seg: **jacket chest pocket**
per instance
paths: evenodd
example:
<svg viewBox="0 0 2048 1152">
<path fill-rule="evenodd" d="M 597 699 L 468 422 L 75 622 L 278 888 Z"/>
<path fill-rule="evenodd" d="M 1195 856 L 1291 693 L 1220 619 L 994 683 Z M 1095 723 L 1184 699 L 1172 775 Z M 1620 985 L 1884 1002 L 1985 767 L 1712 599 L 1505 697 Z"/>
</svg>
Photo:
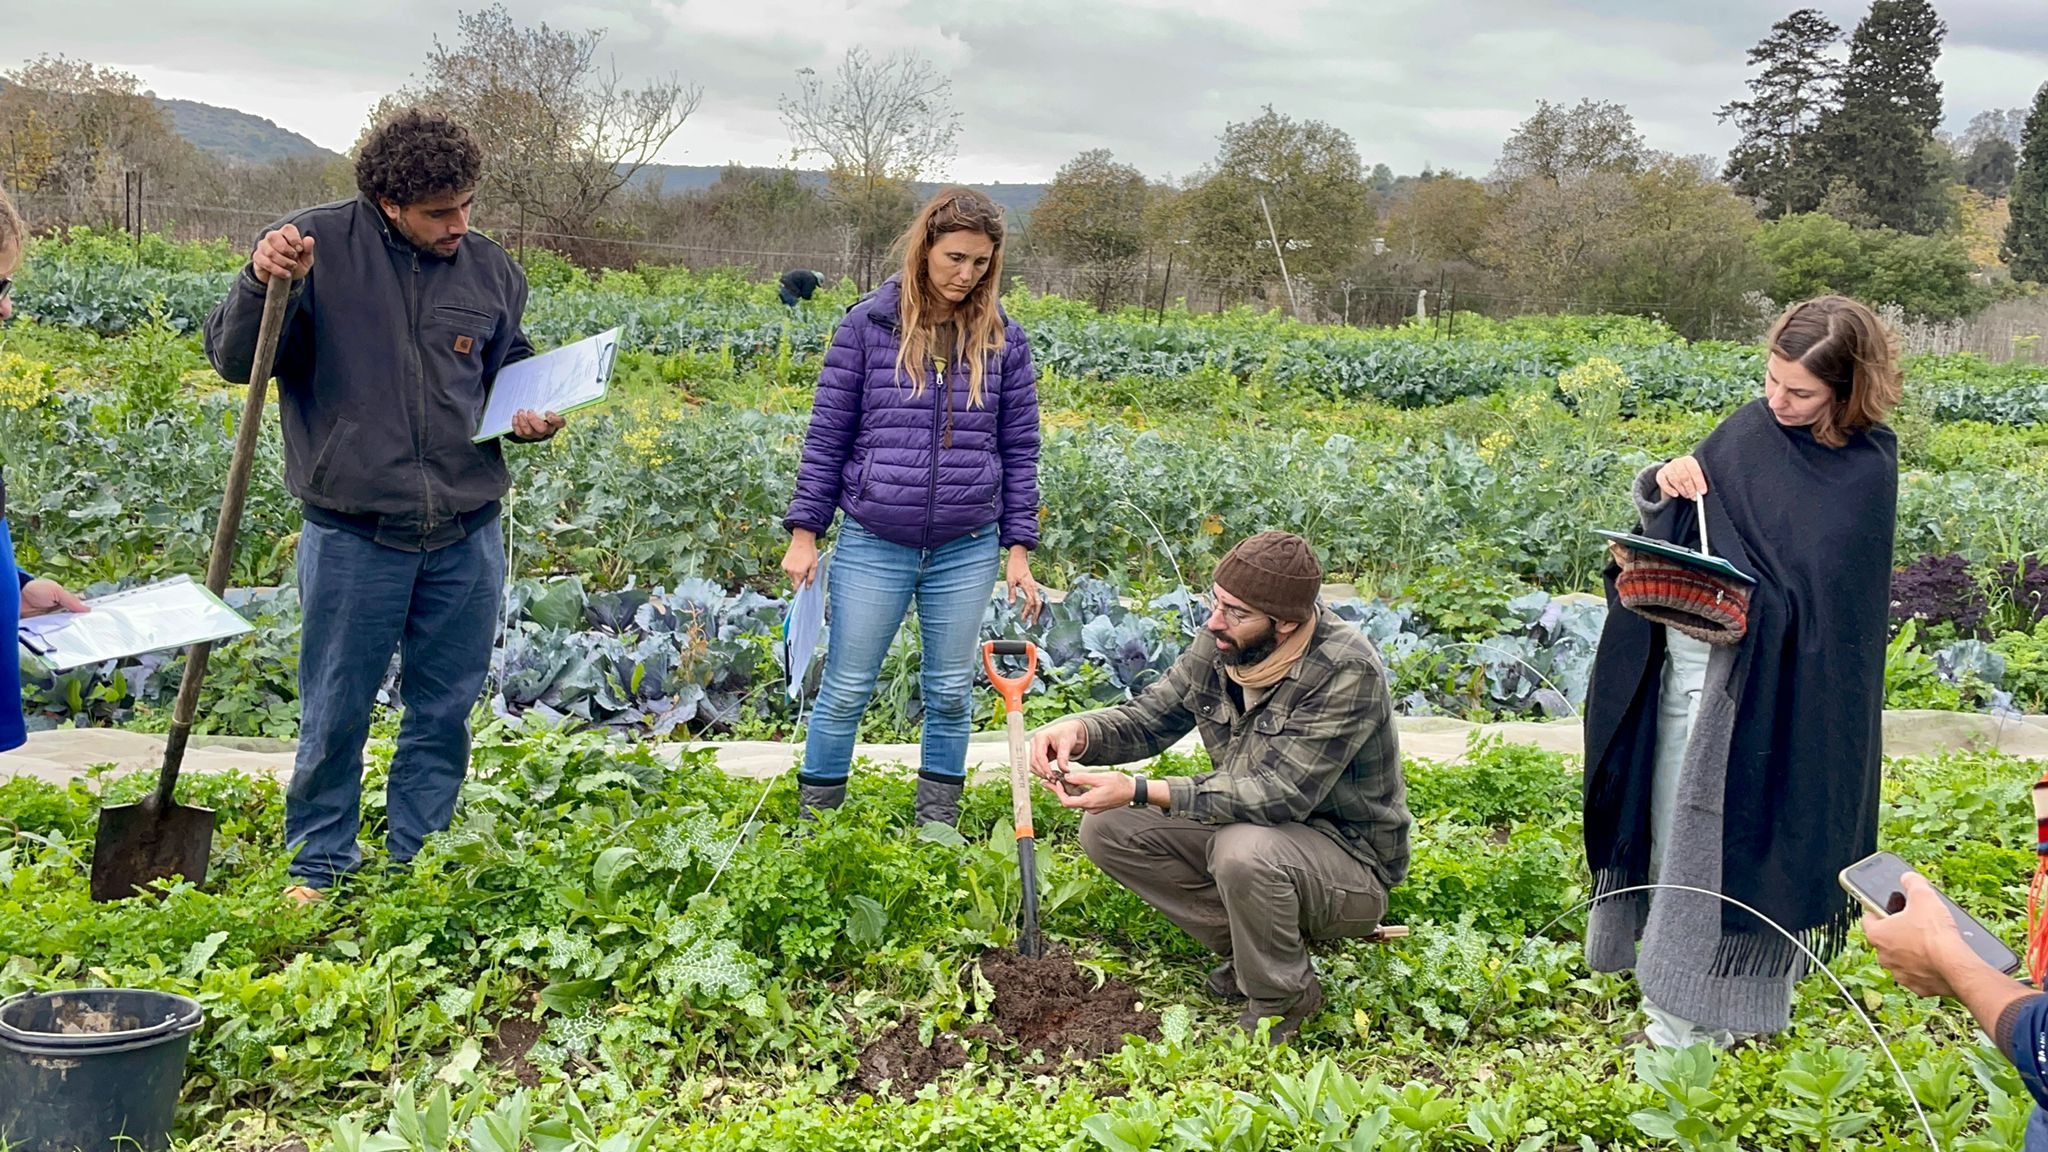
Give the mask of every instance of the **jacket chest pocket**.
<svg viewBox="0 0 2048 1152">
<path fill-rule="evenodd" d="M 1195 715 L 1198 729 L 1206 745 L 1213 749 L 1228 745 L 1233 735 L 1233 727 L 1238 715 L 1231 703 L 1218 694 L 1204 692 L 1195 696 L 1190 705 Z"/>
<path fill-rule="evenodd" d="M 436 326 L 469 334 L 480 341 L 487 342 L 496 333 L 497 319 L 493 314 L 482 309 L 464 305 L 443 304 L 435 306 L 432 313 L 432 323 Z"/>
<path fill-rule="evenodd" d="M 443 304 L 433 308 L 422 331 L 423 355 L 428 362 L 430 379 L 473 401 L 480 416 L 483 399 L 482 382 L 487 350 L 497 330 L 498 320 L 490 313 L 470 306 Z"/>
</svg>

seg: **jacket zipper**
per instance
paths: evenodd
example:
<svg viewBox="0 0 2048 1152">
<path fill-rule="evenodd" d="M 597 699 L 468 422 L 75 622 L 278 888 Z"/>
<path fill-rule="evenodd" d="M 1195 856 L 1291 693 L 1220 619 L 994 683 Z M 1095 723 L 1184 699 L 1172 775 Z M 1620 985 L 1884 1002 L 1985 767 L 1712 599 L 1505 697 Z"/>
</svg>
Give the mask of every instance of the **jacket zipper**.
<svg viewBox="0 0 2048 1152">
<path fill-rule="evenodd" d="M 416 466 L 419 470 L 422 488 L 422 536 L 429 534 L 435 526 L 430 478 L 424 464 L 424 448 L 428 415 L 426 374 L 420 348 L 419 325 L 419 302 L 421 294 L 418 278 L 421 270 L 418 251 L 410 253 L 412 275 L 409 323 L 410 327 L 410 348 L 414 364 L 419 413 L 414 430 Z"/>
<path fill-rule="evenodd" d="M 923 545 L 926 550 L 932 548 L 936 508 L 936 493 L 940 462 L 941 408 L 942 399 L 941 392 L 949 391 L 950 383 L 943 373 L 935 368 L 934 373 L 935 382 L 932 407 L 932 449 L 928 481 L 928 496 Z"/>
</svg>

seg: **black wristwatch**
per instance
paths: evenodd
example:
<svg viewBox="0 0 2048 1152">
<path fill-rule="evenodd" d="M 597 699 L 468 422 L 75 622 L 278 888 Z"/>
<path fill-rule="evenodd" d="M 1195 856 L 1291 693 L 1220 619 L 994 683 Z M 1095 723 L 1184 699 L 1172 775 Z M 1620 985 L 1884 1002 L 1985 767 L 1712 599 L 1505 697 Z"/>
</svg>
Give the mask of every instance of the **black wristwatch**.
<svg viewBox="0 0 2048 1152">
<path fill-rule="evenodd" d="M 1141 774 L 1134 774 L 1133 778 L 1134 788 L 1134 794 L 1129 806 L 1133 808 L 1143 808 L 1149 805 L 1148 792 L 1148 783 L 1146 777 Z"/>
</svg>

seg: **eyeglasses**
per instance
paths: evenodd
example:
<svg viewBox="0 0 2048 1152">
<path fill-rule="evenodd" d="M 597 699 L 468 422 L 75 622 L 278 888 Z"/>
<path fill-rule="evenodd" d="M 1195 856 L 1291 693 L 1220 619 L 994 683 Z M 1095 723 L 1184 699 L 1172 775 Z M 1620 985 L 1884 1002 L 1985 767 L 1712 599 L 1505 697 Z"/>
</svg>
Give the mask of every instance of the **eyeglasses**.
<svg viewBox="0 0 2048 1152">
<path fill-rule="evenodd" d="M 1241 626 L 1248 622 L 1261 618 L 1264 614 L 1251 609 L 1224 603 L 1213 590 L 1205 599 L 1213 615 L 1219 613 L 1233 626 Z"/>
<path fill-rule="evenodd" d="M 11 278 L 0 278 L 0 301 L 6 300 L 10 295 L 12 282 Z"/>
</svg>

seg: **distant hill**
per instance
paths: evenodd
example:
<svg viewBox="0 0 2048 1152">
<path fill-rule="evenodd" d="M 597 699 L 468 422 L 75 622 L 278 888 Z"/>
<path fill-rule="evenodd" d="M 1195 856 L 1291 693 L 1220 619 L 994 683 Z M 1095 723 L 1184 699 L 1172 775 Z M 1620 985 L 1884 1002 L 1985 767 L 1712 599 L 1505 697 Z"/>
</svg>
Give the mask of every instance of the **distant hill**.
<svg viewBox="0 0 2048 1152">
<path fill-rule="evenodd" d="M 175 132 L 197 147 L 232 162 L 260 164 L 299 155 L 334 158 L 338 155 L 267 119 L 232 109 L 185 100 L 166 100 L 149 93 L 150 98 L 166 113 Z M 0 90 L 7 88 L 6 80 L 0 80 Z"/>
<path fill-rule="evenodd" d="M 169 116 L 176 131 L 195 146 L 228 160 L 239 163 L 262 164 L 297 156 L 338 158 L 337 154 L 316 144 L 308 138 L 277 125 L 271 120 L 236 110 L 187 100 L 158 98 L 156 102 Z"/>
<path fill-rule="evenodd" d="M 708 188 L 717 182 L 724 170 L 724 166 L 693 166 L 656 164 L 646 166 L 636 176 L 634 186 L 651 185 L 668 195 Z M 1014 214 L 1027 214 L 1046 191 L 1047 185 L 1032 183 L 982 183 L 962 181 L 985 192 L 1000 205 Z M 798 180 L 811 187 L 823 187 L 826 174 L 815 170 L 797 170 Z M 920 196 L 927 196 L 942 186 L 936 183 L 922 183 L 916 187 Z"/>
<path fill-rule="evenodd" d="M 296 156 L 337 158 L 337 154 L 265 118 L 234 109 L 187 100 L 155 98 L 179 134 L 196 146 L 231 162 L 261 164 Z M 656 164 L 644 167 L 633 182 L 637 186 L 651 185 L 670 195 L 709 188 L 717 182 L 725 166 Z M 1027 214 L 1046 191 L 1046 184 L 974 184 L 1012 214 Z M 798 170 L 798 178 L 807 185 L 822 188 L 825 178 L 821 171 Z M 927 182 L 918 186 L 919 195 L 928 195 L 941 185 Z"/>
</svg>

